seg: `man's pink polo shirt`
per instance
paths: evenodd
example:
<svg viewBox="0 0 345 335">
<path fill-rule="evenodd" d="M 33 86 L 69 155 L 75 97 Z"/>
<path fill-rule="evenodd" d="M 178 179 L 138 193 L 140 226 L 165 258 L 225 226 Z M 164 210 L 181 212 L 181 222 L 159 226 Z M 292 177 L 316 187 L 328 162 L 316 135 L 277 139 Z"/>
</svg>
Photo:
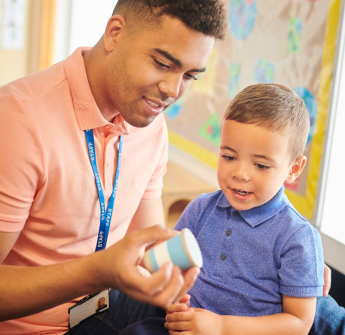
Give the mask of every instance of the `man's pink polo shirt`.
<svg viewBox="0 0 345 335">
<path fill-rule="evenodd" d="M 167 131 L 163 115 L 157 117 L 149 127 L 135 128 L 126 123 L 119 113 L 111 124 L 104 119 L 97 106 L 89 86 L 82 56 L 89 49 L 77 49 L 68 59 L 49 68 L 6 85 L 0 89 L 0 232 L 21 232 L 19 238 L 3 264 L 27 266 L 47 265 L 75 259 L 94 252 L 100 221 L 100 209 L 95 180 L 89 158 L 84 130 L 94 129 L 97 164 L 102 181 L 106 204 L 111 194 L 116 170 L 119 136 L 124 134 L 122 161 L 118 187 L 108 241 L 108 247 L 124 236 L 141 199 L 148 199 L 160 197 L 167 159 Z M 0 334 L 62 334 L 68 330 L 68 309 L 75 302 L 70 302 L 44 312 L 24 318 L 0 323 Z"/>
</svg>

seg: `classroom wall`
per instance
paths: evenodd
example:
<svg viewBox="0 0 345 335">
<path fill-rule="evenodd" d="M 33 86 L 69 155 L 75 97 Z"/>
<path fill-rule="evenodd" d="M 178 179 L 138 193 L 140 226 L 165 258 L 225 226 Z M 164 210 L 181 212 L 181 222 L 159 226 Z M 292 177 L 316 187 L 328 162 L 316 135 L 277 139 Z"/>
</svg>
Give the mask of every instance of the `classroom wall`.
<svg viewBox="0 0 345 335">
<path fill-rule="evenodd" d="M 117 0 L 104 0 L 100 1 L 90 0 L 57 0 L 57 8 L 55 34 L 54 57 L 53 63 L 61 61 L 70 55 L 77 48 L 83 46 L 94 46 L 99 40 L 103 34 L 108 20 L 111 16 Z"/>
<path fill-rule="evenodd" d="M 29 44 L 28 40 L 30 21 L 29 19 L 30 7 L 27 0 L 22 1 L 22 4 L 13 10 L 12 13 L 8 13 L 8 6 L 5 6 L 5 0 L 0 0 L 0 86 L 19 78 L 28 74 L 28 64 Z M 8 27 L 11 21 L 7 16 L 11 14 L 21 16 L 23 20 L 22 23 L 22 27 L 16 27 L 13 32 L 16 34 L 23 34 L 23 42 L 22 46 L 10 48 L 4 45 L 6 37 L 3 36 L 9 29 Z"/>
<path fill-rule="evenodd" d="M 341 0 L 304 1 L 300 0 L 224 0 L 228 10 L 228 30 L 224 41 L 217 41 L 214 49 L 207 63 L 207 71 L 200 75 L 183 97 L 166 111 L 170 142 L 174 153 L 184 152 L 195 160 L 199 160 L 200 168 L 209 180 L 214 180 L 205 168 L 216 170 L 220 140 L 220 127 L 222 118 L 227 107 L 236 94 L 245 87 L 257 83 L 275 83 L 284 85 L 292 89 L 304 99 L 310 116 L 311 127 L 305 154 L 308 158 L 306 167 L 300 177 L 292 184 L 286 186 L 286 192 L 290 200 L 299 212 L 308 219 L 314 222 L 316 209 L 327 117 L 329 108 L 330 86 L 334 64 L 334 59 Z M 188 170 L 189 164 L 185 164 Z"/>
<path fill-rule="evenodd" d="M 43 69 L 51 65 L 53 61 L 54 36 L 55 32 L 56 0 L 0 0 L 0 86 L 19 78 Z M 9 43 L 9 35 L 11 43 Z"/>
</svg>

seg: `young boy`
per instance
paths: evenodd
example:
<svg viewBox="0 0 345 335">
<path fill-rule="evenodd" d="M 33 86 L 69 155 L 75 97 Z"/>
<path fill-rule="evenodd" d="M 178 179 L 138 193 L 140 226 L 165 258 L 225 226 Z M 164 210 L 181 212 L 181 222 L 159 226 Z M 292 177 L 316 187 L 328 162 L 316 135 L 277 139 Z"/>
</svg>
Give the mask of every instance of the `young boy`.
<svg viewBox="0 0 345 335">
<path fill-rule="evenodd" d="M 317 231 L 299 215 L 285 195 L 283 183 L 291 183 L 301 174 L 307 159 L 303 155 L 309 131 L 309 116 L 303 100 L 292 91 L 282 86 L 273 84 L 261 84 L 248 87 L 237 95 L 226 111 L 222 125 L 220 150 L 217 174 L 220 190 L 210 194 L 203 194 L 189 204 L 175 227 L 179 230 L 188 226 L 196 237 L 203 255 L 204 265 L 194 287 L 189 291 L 191 309 L 184 304 L 175 304 L 170 307 L 166 319 L 147 319 L 126 329 L 122 334 L 184 334 L 241 334 L 280 334 L 308 334 L 314 320 L 317 296 L 322 296 L 323 280 L 323 260 L 321 240 Z"/>
</svg>

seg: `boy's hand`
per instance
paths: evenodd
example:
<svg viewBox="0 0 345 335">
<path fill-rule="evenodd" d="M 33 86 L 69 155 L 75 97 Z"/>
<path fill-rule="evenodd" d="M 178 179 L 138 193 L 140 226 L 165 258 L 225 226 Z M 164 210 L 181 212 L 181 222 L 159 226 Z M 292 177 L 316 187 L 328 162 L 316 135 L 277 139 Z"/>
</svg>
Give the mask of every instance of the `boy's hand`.
<svg viewBox="0 0 345 335">
<path fill-rule="evenodd" d="M 159 243 L 177 234 L 177 232 L 171 231 L 161 226 L 155 226 L 144 229 L 134 231 L 128 234 L 122 239 L 107 249 L 93 254 L 88 257 L 88 266 L 92 269 L 96 277 L 96 281 L 101 289 L 110 287 L 115 288 L 125 293 L 133 299 L 149 303 L 161 307 L 165 309 L 175 302 L 180 300 L 193 285 L 200 271 L 197 267 L 193 267 L 182 273 L 180 269 L 171 263 L 164 264 L 158 271 L 147 277 L 139 272 L 138 267 L 144 255 L 145 251 L 155 243 Z"/>
<path fill-rule="evenodd" d="M 180 304 L 184 304 L 188 307 L 190 307 L 190 300 L 191 296 L 189 294 L 185 294 L 179 301 Z"/>
<path fill-rule="evenodd" d="M 189 294 L 185 294 L 178 302 L 171 305 L 166 309 L 166 314 L 168 315 L 177 312 L 185 312 L 191 310 L 190 307 L 190 296 Z"/>
<path fill-rule="evenodd" d="M 166 329 L 168 329 L 170 335 L 176 335 L 180 334 L 189 335 L 207 335 L 211 334 L 216 335 L 220 335 L 222 332 L 222 320 L 221 316 L 204 309 L 194 308 L 184 312 L 178 312 L 167 315 L 166 318 L 167 322 L 165 324 Z"/>
</svg>

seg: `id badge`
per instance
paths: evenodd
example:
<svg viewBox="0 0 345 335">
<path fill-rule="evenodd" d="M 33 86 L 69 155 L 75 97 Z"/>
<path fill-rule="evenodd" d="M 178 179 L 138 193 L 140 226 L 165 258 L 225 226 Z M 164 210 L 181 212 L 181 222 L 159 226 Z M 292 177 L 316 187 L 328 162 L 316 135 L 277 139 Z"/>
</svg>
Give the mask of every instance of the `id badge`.
<svg viewBox="0 0 345 335">
<path fill-rule="evenodd" d="M 68 309 L 68 314 L 69 312 L 70 318 L 69 327 L 70 329 L 77 325 L 82 321 L 91 316 L 97 313 L 105 311 L 109 308 L 109 289 L 100 292 L 91 294 L 85 297 L 73 306 Z"/>
</svg>

